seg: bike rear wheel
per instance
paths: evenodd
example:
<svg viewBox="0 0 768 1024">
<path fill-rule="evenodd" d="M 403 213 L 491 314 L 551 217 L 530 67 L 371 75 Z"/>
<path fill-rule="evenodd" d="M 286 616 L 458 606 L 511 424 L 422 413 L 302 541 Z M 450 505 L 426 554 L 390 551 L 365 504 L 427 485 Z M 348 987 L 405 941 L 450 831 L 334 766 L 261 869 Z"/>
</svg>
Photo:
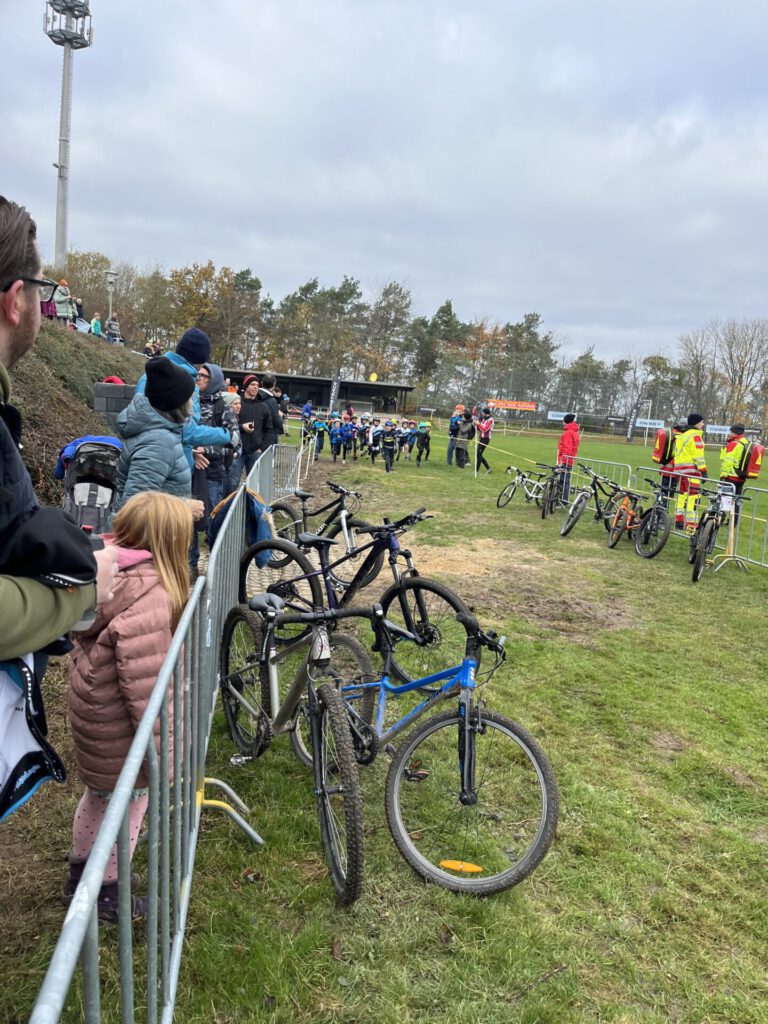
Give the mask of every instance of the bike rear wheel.
<svg viewBox="0 0 768 1024">
<path fill-rule="evenodd" d="M 497 498 L 497 508 L 504 508 L 511 500 L 513 498 L 517 488 L 517 482 L 513 481 L 505 486 Z"/>
<path fill-rule="evenodd" d="M 648 510 L 643 517 L 636 531 L 635 542 L 635 548 L 638 555 L 648 559 L 655 557 L 664 547 L 670 535 L 671 525 L 668 513 L 662 508 L 655 506 Z"/>
<path fill-rule="evenodd" d="M 464 720 L 455 710 L 426 719 L 401 745 L 391 764 L 386 783 L 386 811 L 391 834 L 401 855 L 419 875 L 428 881 L 455 892 L 483 896 L 505 891 L 526 878 L 544 858 L 555 834 L 560 800 L 552 767 L 537 741 L 523 728 L 499 713 L 471 711 L 470 750 L 463 750 Z M 462 801 L 461 761 L 466 757 L 475 757 L 475 802 Z"/>
<path fill-rule="evenodd" d="M 256 757 L 262 752 L 266 744 L 269 712 L 262 713 L 261 669 L 259 659 L 263 633 L 259 616 L 241 604 L 231 609 L 223 625 L 219 662 L 219 683 L 227 727 L 231 738 L 239 750 L 245 755 Z"/>
<path fill-rule="evenodd" d="M 315 774 L 317 809 L 322 841 L 326 856 L 330 877 L 340 904 L 349 905 L 360 896 L 363 878 L 363 836 L 362 801 L 359 789 L 358 771 L 350 734 L 348 715 L 340 694 L 332 684 L 324 684 L 318 688 L 319 724 L 320 746 L 315 759 Z"/>
<path fill-rule="evenodd" d="M 418 576 L 402 579 L 387 590 L 380 599 L 385 618 L 414 634 L 418 642 L 392 636 L 394 648 L 391 666 L 392 672 L 405 682 L 425 677 L 461 664 L 465 655 L 468 631 L 465 625 L 457 621 L 457 614 L 470 616 L 470 609 L 454 592 L 439 582 Z M 480 654 L 478 650 L 477 659 L 479 666 Z"/>
<path fill-rule="evenodd" d="M 241 561 L 239 591 L 240 601 L 246 604 L 251 597 L 258 593 L 273 593 L 285 601 L 285 614 L 300 613 L 323 607 L 322 592 L 316 569 L 302 551 L 290 542 L 279 538 L 260 541 L 248 548 Z M 287 642 L 307 635 L 311 627 L 302 623 L 277 627 L 273 636 L 280 642 Z M 274 558 L 280 559 L 280 566 L 274 564 Z"/>
<path fill-rule="evenodd" d="M 698 532 L 695 555 L 693 563 L 692 582 L 698 582 L 702 575 L 706 566 L 706 560 L 714 541 L 714 531 L 715 527 L 712 520 L 707 520 L 701 526 Z"/>
<path fill-rule="evenodd" d="M 554 481 L 550 479 L 544 483 L 541 493 L 541 518 L 545 520 L 552 510 L 552 504 L 554 488 Z"/>
<path fill-rule="evenodd" d="M 286 502 L 275 502 L 270 505 L 274 536 L 296 544 L 301 525 L 302 517 L 295 507 Z M 288 559 L 277 551 L 270 560 L 270 567 L 279 568 L 285 565 Z"/>
<path fill-rule="evenodd" d="M 573 529 L 588 505 L 590 493 L 585 491 L 578 495 L 572 504 L 560 532 L 562 536 L 567 536 Z"/>
</svg>

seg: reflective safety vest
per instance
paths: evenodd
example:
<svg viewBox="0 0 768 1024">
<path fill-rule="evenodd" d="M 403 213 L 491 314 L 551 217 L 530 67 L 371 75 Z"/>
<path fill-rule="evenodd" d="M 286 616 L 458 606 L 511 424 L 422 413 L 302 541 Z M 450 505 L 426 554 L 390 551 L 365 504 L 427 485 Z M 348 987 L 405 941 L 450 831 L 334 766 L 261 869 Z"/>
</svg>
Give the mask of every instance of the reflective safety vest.
<svg viewBox="0 0 768 1024">
<path fill-rule="evenodd" d="M 721 448 L 720 457 L 720 479 L 740 481 L 746 478 L 738 472 L 743 458 L 744 448 L 750 444 L 746 436 L 742 435 L 729 441 Z"/>
<path fill-rule="evenodd" d="M 696 428 L 690 428 L 675 437 L 674 456 L 675 472 L 686 474 L 706 474 L 706 462 L 704 456 L 704 445 L 700 431 Z"/>
</svg>

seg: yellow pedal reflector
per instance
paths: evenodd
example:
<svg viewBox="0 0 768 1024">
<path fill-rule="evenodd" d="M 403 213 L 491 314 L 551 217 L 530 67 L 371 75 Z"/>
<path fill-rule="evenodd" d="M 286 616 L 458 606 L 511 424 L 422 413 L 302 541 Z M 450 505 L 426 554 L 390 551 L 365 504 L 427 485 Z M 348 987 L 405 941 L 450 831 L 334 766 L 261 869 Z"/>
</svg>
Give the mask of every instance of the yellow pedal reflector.
<svg viewBox="0 0 768 1024">
<path fill-rule="evenodd" d="M 482 873 L 485 869 L 478 865 L 467 862 L 452 860 L 443 860 L 438 863 L 441 868 L 463 874 L 469 874 Z"/>
</svg>

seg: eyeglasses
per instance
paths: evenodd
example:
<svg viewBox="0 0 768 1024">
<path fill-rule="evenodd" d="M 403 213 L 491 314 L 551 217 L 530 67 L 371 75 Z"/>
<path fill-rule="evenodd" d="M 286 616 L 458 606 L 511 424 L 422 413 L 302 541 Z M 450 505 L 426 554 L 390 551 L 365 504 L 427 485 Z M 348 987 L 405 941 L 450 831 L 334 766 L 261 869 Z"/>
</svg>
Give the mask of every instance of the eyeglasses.
<svg viewBox="0 0 768 1024">
<path fill-rule="evenodd" d="M 37 285 L 40 293 L 40 301 L 44 303 L 51 301 L 58 286 L 58 283 L 47 279 L 33 279 L 24 277 L 20 277 L 13 280 L 3 287 L 0 292 L 7 292 L 19 279 L 26 284 Z"/>
<path fill-rule="evenodd" d="M 210 375 L 207 373 L 202 372 L 198 372 L 196 375 L 197 379 L 210 379 Z"/>
</svg>

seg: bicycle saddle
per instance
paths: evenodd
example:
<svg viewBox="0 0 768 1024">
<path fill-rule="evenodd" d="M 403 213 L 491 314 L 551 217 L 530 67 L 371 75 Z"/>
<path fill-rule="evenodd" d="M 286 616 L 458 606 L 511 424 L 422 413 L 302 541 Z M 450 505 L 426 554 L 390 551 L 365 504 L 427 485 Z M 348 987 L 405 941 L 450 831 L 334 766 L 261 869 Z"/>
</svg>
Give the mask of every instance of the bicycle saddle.
<svg viewBox="0 0 768 1024">
<path fill-rule="evenodd" d="M 329 546 L 334 545 L 338 542 L 326 537 L 322 537 L 309 533 L 299 533 L 297 537 L 299 544 L 304 547 L 310 547 L 319 548 L 323 546 Z"/>
<path fill-rule="evenodd" d="M 285 601 L 277 595 L 272 593 L 261 593 L 253 596 L 249 601 L 249 608 L 253 611 L 265 613 L 272 609 L 277 612 L 281 612 L 285 605 Z"/>
<path fill-rule="evenodd" d="M 312 497 L 312 494 L 304 490 L 299 488 L 294 490 L 294 495 L 300 499 L 304 500 Z"/>
</svg>

